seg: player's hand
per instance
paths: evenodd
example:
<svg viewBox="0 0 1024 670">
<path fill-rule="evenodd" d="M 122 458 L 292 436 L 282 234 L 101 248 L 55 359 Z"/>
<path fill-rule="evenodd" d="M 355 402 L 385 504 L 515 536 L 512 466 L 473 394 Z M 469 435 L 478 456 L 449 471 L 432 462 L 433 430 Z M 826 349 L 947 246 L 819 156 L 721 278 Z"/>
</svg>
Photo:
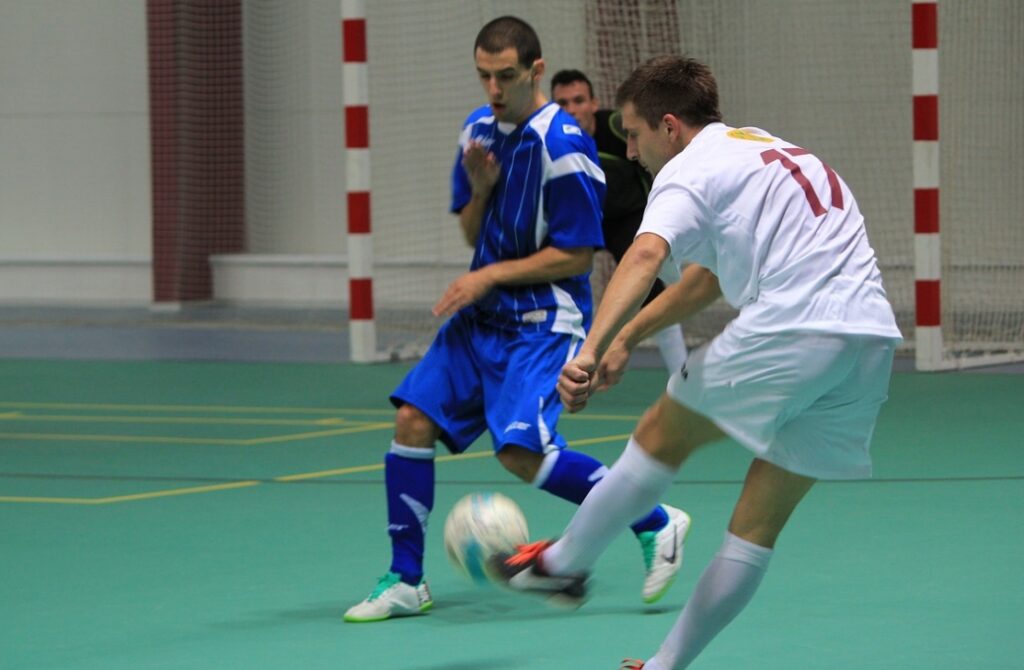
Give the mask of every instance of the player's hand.
<svg viewBox="0 0 1024 670">
<path fill-rule="evenodd" d="M 443 295 L 431 310 L 435 317 L 449 317 L 460 309 L 476 302 L 482 298 L 493 288 L 494 283 L 483 269 L 464 274 L 450 284 Z"/>
<path fill-rule="evenodd" d="M 620 382 L 626 370 L 631 353 L 629 349 L 621 338 L 616 338 L 602 358 L 598 370 L 598 382 L 594 391 L 605 391 Z"/>
<path fill-rule="evenodd" d="M 477 140 L 470 140 L 463 154 L 462 165 L 468 176 L 473 192 L 483 194 L 490 194 L 500 175 L 500 166 L 493 153 L 489 151 Z"/>
<path fill-rule="evenodd" d="M 568 412 L 575 413 L 584 409 L 597 381 L 596 376 L 597 362 L 592 354 L 581 352 L 578 356 L 568 362 L 563 368 L 558 379 L 557 388 L 561 401 Z"/>
</svg>

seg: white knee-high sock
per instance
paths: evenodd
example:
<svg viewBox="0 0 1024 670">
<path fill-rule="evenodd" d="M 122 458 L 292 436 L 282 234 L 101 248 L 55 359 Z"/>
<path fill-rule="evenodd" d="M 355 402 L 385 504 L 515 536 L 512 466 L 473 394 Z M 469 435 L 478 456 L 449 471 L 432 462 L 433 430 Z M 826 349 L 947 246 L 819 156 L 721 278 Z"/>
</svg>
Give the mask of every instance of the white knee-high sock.
<svg viewBox="0 0 1024 670">
<path fill-rule="evenodd" d="M 682 328 L 680 324 L 674 324 L 656 333 L 654 337 L 667 370 L 670 375 L 680 370 L 687 359 L 688 351 L 685 342 Z"/>
<path fill-rule="evenodd" d="M 682 612 L 656 655 L 644 667 L 653 670 L 681 670 L 687 667 L 716 635 L 741 612 L 754 595 L 767 569 L 773 550 L 753 544 L 727 532 L 722 546 L 702 575 Z"/>
<path fill-rule="evenodd" d="M 573 517 L 560 540 L 545 551 L 543 557 L 544 568 L 553 574 L 571 574 L 589 570 L 609 544 L 632 523 L 644 516 L 656 505 L 671 482 L 676 470 L 658 461 L 646 453 L 631 437 L 621 456 L 604 477 L 594 486 Z"/>
</svg>

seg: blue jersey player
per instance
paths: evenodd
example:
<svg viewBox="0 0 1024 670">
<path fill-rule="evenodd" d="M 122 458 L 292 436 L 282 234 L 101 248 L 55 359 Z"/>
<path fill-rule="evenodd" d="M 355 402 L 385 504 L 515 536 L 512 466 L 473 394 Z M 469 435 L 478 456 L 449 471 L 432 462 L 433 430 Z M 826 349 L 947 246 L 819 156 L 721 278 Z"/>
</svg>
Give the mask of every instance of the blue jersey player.
<svg viewBox="0 0 1024 670">
<path fill-rule="evenodd" d="M 597 460 L 569 449 L 555 428 L 562 406 L 555 386 L 562 366 L 575 355 L 590 323 L 591 299 L 588 278 L 594 249 L 602 246 L 601 212 L 605 186 L 593 141 L 568 114 L 545 98 L 539 85 L 545 66 L 536 32 L 521 19 L 505 16 L 489 22 L 479 33 L 474 48 L 477 73 L 490 103 L 471 113 L 465 122 L 452 175 L 452 211 L 458 215 L 466 240 L 475 248 L 471 269 L 451 284 L 432 311 L 448 318 L 424 357 L 390 396 L 397 409 L 395 436 L 384 463 L 392 563 L 368 598 L 347 610 L 345 621 L 367 622 L 426 612 L 434 602 L 423 576 L 424 540 L 434 497 L 434 454 L 438 439 L 453 453 L 463 452 L 485 431 L 490 433 L 498 461 L 517 477 L 578 505 L 607 469 Z M 660 504 L 633 524 L 645 557 L 644 601 L 653 602 L 664 594 L 679 568 L 689 518 L 683 511 Z"/>
</svg>

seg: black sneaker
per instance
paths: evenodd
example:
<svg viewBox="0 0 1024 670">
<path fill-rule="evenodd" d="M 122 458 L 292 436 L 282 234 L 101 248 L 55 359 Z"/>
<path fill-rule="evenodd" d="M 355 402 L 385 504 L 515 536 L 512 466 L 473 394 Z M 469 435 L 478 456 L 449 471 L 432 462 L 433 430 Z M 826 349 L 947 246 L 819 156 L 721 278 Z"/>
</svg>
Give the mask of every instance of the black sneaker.
<svg viewBox="0 0 1024 670">
<path fill-rule="evenodd" d="M 586 585 L 588 574 L 562 576 L 549 574 L 543 569 L 541 553 L 554 542 L 550 540 L 543 540 L 529 544 L 518 546 L 516 553 L 498 553 L 491 558 L 490 572 L 498 583 L 512 590 L 543 595 L 552 606 L 575 609 L 581 606 L 586 600 Z"/>
</svg>

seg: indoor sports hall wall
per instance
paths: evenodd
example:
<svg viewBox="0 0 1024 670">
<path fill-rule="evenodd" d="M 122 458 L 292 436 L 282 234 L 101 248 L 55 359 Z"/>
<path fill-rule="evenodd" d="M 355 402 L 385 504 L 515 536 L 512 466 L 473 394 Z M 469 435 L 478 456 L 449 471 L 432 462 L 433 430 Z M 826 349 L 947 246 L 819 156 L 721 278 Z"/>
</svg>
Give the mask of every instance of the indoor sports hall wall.
<svg viewBox="0 0 1024 670">
<path fill-rule="evenodd" d="M 472 65 L 472 41 L 481 24 L 503 12 L 522 16 L 537 26 L 550 72 L 566 66 L 589 70 L 606 102 L 624 72 L 649 55 L 674 47 L 708 61 L 719 76 L 726 121 L 736 125 L 757 125 L 810 149 L 844 176 L 856 193 L 905 334 L 912 337 L 914 300 L 911 1 L 700 0 L 564 1 L 528 0 L 376 0 L 366 2 L 376 305 L 383 324 L 394 311 L 399 332 L 432 332 L 426 309 L 470 258 L 448 209 L 448 176 L 460 123 L 468 111 L 483 101 Z M 151 300 L 152 219 L 145 3 L 122 0 L 0 2 L 0 262 L 0 301 L 100 301 L 144 304 Z M 344 307 L 347 300 L 343 89 L 337 0 L 241 0 L 244 45 L 245 253 L 213 258 L 215 299 Z M 1024 4 L 1013 0 L 943 0 L 939 5 L 940 138 L 944 325 L 960 340 L 1022 340 L 1024 229 L 1015 199 L 1023 182 L 1024 118 Z M 678 38 L 666 48 L 665 32 Z"/>
<path fill-rule="evenodd" d="M 0 301 L 86 300 L 147 303 L 150 299 L 151 216 L 145 3 L 117 0 L 6 0 L 0 3 Z"/>
</svg>

